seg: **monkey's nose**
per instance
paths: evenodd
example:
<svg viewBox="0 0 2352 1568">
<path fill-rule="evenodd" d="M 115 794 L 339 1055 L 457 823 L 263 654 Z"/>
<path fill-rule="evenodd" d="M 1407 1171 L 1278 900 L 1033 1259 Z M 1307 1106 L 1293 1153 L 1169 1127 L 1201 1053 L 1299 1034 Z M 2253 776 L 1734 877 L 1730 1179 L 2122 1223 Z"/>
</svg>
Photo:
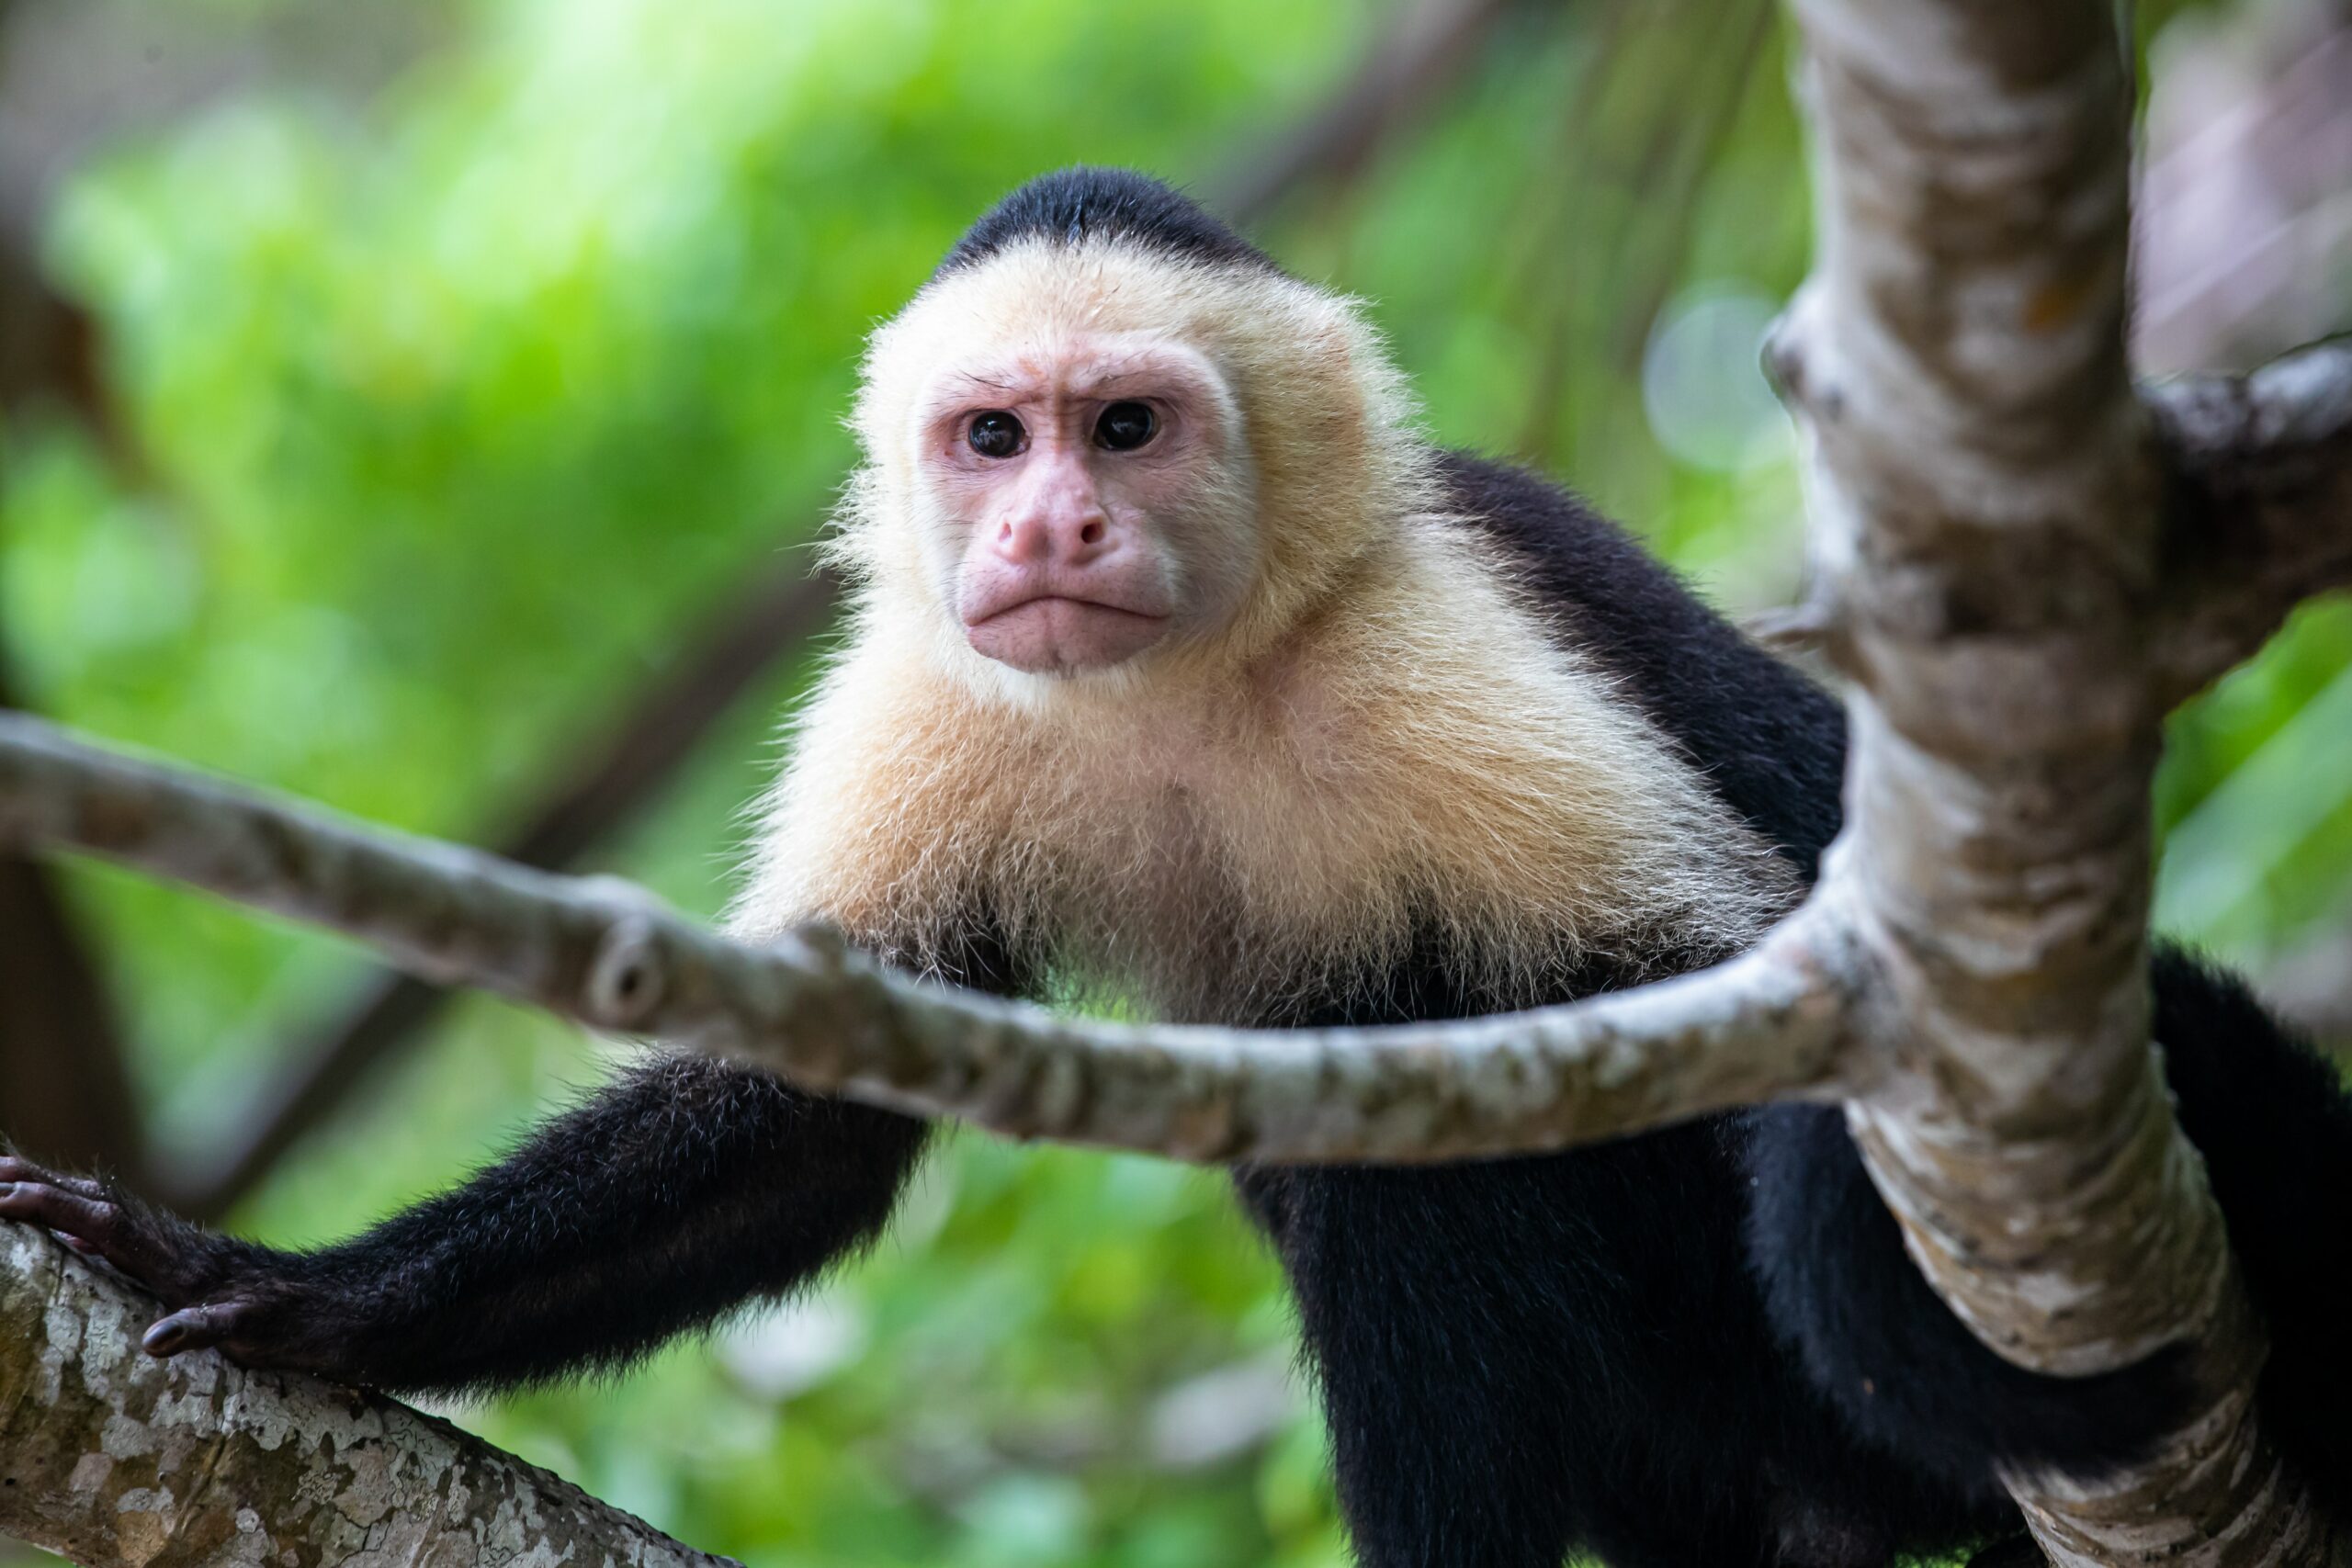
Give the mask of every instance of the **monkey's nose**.
<svg viewBox="0 0 2352 1568">
<path fill-rule="evenodd" d="M 995 553 L 1009 563 L 1020 566 L 1082 566 L 1106 552 L 1110 543 L 1108 521 L 1099 509 L 1090 508 L 1032 513 L 1000 522 L 992 543 Z"/>
</svg>

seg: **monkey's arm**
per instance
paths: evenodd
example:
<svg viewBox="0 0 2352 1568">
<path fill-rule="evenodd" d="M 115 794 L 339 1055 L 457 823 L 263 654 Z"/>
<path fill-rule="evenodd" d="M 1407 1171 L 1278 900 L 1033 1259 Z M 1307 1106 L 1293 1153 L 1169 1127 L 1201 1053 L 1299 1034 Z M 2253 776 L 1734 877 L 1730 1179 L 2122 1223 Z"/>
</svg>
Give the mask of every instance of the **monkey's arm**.
<svg viewBox="0 0 2352 1568">
<path fill-rule="evenodd" d="M 877 1235 L 922 1151 L 928 1125 L 895 1113 L 803 1093 L 762 1072 L 685 1055 L 655 1058 L 537 1130 L 520 1148 L 468 1180 L 341 1244 L 294 1253 L 221 1235 L 124 1198 L 95 1179 L 54 1175 L 0 1148 L 0 1217 L 41 1225 L 147 1287 L 168 1309 L 145 1337 L 155 1355 L 217 1345 L 234 1360 L 389 1388 L 454 1391 L 526 1383 L 627 1362 L 752 1299 L 786 1295 Z M 952 977 L 1005 994 L 1018 988 L 1009 958 L 971 938 Z"/>
<path fill-rule="evenodd" d="M 312 1252 L 286 1252 L 220 1235 L 119 1198 L 94 1180 L 56 1177 L 13 1156 L 1 1156 L 0 1215 L 47 1226 L 147 1286 L 172 1310 L 150 1329 L 145 1343 L 157 1355 L 216 1344 L 244 1365 L 301 1370 L 352 1382 L 411 1389 L 492 1388 L 625 1362 L 753 1297 L 782 1295 L 874 1236 L 885 1222 L 925 1139 L 925 1124 L 890 1112 L 805 1095 L 763 1074 L 694 1056 L 651 1062 L 536 1132 L 521 1148 L 461 1186 L 402 1212 L 353 1239 Z"/>
</svg>

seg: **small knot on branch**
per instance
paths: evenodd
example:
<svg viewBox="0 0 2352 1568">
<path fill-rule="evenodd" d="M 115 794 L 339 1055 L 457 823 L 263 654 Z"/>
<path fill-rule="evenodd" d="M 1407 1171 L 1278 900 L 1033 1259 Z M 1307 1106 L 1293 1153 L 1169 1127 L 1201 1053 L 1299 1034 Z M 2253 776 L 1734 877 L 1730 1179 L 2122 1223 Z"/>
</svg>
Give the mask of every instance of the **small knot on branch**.
<svg viewBox="0 0 2352 1568">
<path fill-rule="evenodd" d="M 795 927 L 786 940 L 804 949 L 803 962 L 812 969 L 827 975 L 837 975 L 843 969 L 851 950 L 848 941 L 837 928 L 822 922 L 813 922 Z"/>
<path fill-rule="evenodd" d="M 1821 374 L 1806 346 L 1814 336 L 1808 291 L 1801 291 L 1766 330 L 1759 354 L 1761 369 L 1782 403 L 1792 413 L 1804 413 L 1823 422 L 1835 422 L 1842 412 L 1844 398 L 1833 376 Z"/>
<path fill-rule="evenodd" d="M 586 1014 L 598 1027 L 618 1032 L 636 1032 L 658 1010 L 666 987 L 666 974 L 653 921 L 641 915 L 628 914 L 615 919 L 601 940 L 589 971 L 583 1000 Z"/>
<path fill-rule="evenodd" d="M 1766 648 L 1785 655 L 1826 652 L 1838 639 L 1846 622 L 1843 607 L 1832 594 L 1816 589 L 1797 604 L 1761 610 L 1743 618 L 1741 627 L 1752 640 Z"/>
<path fill-rule="evenodd" d="M 1804 380 L 1804 361 L 1794 321 L 1793 309 L 1776 316 L 1766 330 L 1759 352 L 1760 366 L 1767 378 L 1784 403 L 1802 400 Z"/>
</svg>

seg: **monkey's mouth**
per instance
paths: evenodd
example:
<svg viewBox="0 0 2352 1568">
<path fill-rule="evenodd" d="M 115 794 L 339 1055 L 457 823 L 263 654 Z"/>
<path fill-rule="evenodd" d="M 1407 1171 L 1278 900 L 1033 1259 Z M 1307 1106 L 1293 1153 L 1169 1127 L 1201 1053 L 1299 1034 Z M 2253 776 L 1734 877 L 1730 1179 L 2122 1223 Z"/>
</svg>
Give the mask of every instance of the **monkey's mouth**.
<svg viewBox="0 0 2352 1568">
<path fill-rule="evenodd" d="M 966 622 L 967 640 L 981 655 L 1031 673 L 1064 673 L 1108 667 L 1137 655 L 1163 637 L 1169 617 L 1097 600 L 1047 592 L 1023 599 Z"/>
</svg>

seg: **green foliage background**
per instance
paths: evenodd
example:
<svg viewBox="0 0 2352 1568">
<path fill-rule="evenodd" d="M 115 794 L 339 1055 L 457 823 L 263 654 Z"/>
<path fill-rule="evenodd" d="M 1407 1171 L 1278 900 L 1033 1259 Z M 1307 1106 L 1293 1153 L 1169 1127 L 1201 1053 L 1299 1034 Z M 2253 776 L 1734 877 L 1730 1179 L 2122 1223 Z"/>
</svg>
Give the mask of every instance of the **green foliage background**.
<svg viewBox="0 0 2352 1568">
<path fill-rule="evenodd" d="M 1070 161 L 1132 163 L 1187 179 L 1246 166 L 1348 72 L 1388 9 L 1369 0 L 1206 0 L 1160 8 L 1029 0 L 478 0 L 445 6 L 447 44 L 367 99 L 266 83 L 83 170 L 49 230 L 53 272 L 107 323 L 113 378 L 148 472 L 131 479 L 64 422 L 30 419 L 0 434 L 0 625 L 23 682 L 71 723 L 423 831 L 486 837 L 755 565 L 809 542 L 851 454 L 841 423 L 864 332 L 901 302 L 970 216 L 1018 178 Z M 1342 1562 L 1315 1423 L 1303 1405 L 1267 1439 L 1193 1466 L 1155 1455 L 1153 1414 L 1191 1378 L 1288 1357 L 1292 1329 L 1272 1273 L 1210 1174 L 960 1136 L 937 1161 L 888 1242 L 787 1323 L 674 1349 L 625 1380 L 470 1406 L 461 1420 L 697 1544 L 760 1564 L 1318 1564 Z M 1809 246 L 1802 160 L 1772 8 L 1673 0 L 1510 19 L 1442 110 L 1357 179 L 1291 200 L 1262 236 L 1293 266 L 1370 297 L 1443 438 L 1541 460 L 1631 521 L 1735 610 L 1782 602 L 1793 589 L 1800 502 L 1784 431 L 1734 425 L 1736 451 L 1696 459 L 1661 446 L 1644 391 L 1663 322 L 1694 301 L 1778 302 L 1801 277 Z M 2180 721 L 2162 807 L 2184 841 L 2165 885 L 2167 919 L 2256 964 L 2314 921 L 2346 917 L 2352 855 L 2352 618 L 2339 604 L 2306 613 L 2274 651 Z M 197 1145 L 358 970 L 345 951 L 129 877 L 76 870 L 71 885 L 132 1006 L 141 1091 L 182 1146 Z M 280 1242 L 330 1237 L 447 1181 L 606 1067 L 602 1048 L 478 998 L 281 1169 L 234 1224 Z M 808 671 L 792 669 L 729 721 L 651 818 L 599 859 L 700 912 L 724 902 L 742 806 L 775 760 L 769 736 Z M 284 7 L 248 2 L 201 8 L 223 30 Z"/>
</svg>

